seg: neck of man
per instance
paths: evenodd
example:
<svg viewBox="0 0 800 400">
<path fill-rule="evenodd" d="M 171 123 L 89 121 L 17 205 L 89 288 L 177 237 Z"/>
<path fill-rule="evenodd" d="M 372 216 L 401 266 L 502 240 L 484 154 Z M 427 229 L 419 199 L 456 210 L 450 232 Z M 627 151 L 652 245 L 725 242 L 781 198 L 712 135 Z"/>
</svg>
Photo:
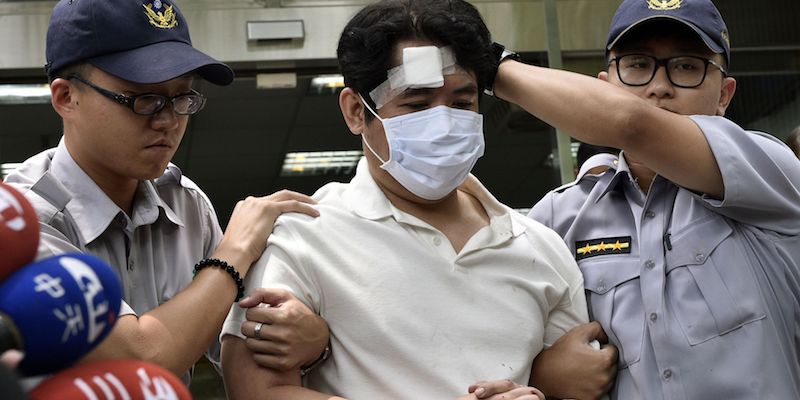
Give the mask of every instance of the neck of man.
<svg viewBox="0 0 800 400">
<path fill-rule="evenodd" d="M 113 202 L 124 212 L 130 217 L 132 213 L 133 202 L 135 197 L 139 181 L 135 179 L 121 176 L 110 169 L 105 167 L 102 162 L 92 162 L 92 156 L 89 154 L 85 154 L 86 149 L 76 145 L 71 141 L 72 136 L 67 132 L 72 131 L 65 126 L 65 136 L 64 134 L 65 145 L 70 155 L 75 162 L 109 198 Z"/>
<path fill-rule="evenodd" d="M 455 190 L 444 198 L 435 202 L 423 203 L 407 199 L 392 192 L 386 188 L 380 187 L 392 204 L 400 210 L 412 215 L 429 224 L 438 230 L 447 237 L 456 253 L 460 252 L 471 237 L 481 229 L 489 224 L 489 217 L 479 200 L 467 192 L 460 189 Z"/>
<path fill-rule="evenodd" d="M 97 168 L 92 168 L 86 163 L 82 162 L 81 158 L 73 156 L 73 158 L 78 165 L 89 177 L 109 198 L 113 202 L 124 212 L 129 216 L 132 216 L 132 207 L 139 181 L 134 179 L 121 179 L 109 171 Z"/>
<path fill-rule="evenodd" d="M 648 194 L 652 183 L 657 174 L 643 163 L 636 158 L 631 156 L 632 155 L 623 152 L 622 154 L 629 168 L 630 173 L 642 192 Z"/>
<path fill-rule="evenodd" d="M 629 167 L 632 175 L 635 181 L 644 194 L 648 194 L 653 181 L 655 179 L 656 173 L 647 167 L 640 163 L 636 162 L 630 162 Z"/>
<path fill-rule="evenodd" d="M 94 177 L 92 178 L 109 198 L 123 211 L 130 217 L 132 216 L 133 204 L 139 182 L 135 180 L 132 181 L 120 182 L 111 181 L 106 184 L 102 184 Z"/>
</svg>

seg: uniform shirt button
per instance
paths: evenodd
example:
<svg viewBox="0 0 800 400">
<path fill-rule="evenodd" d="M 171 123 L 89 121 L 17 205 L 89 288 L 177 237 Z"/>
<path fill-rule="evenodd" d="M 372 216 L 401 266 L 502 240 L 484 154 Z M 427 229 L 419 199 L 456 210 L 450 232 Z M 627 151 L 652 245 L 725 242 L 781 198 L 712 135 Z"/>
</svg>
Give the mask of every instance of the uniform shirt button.
<svg viewBox="0 0 800 400">
<path fill-rule="evenodd" d="M 655 322 L 658 318 L 658 317 L 657 313 L 651 313 L 649 316 L 649 318 L 651 322 Z"/>
<path fill-rule="evenodd" d="M 655 213 L 652 211 L 647 211 L 645 215 L 647 215 L 645 216 L 649 218 L 653 218 L 655 217 Z"/>
<path fill-rule="evenodd" d="M 441 245 L 442 240 L 441 239 L 441 238 L 437 236 L 438 237 L 434 237 L 433 242 L 434 245 L 437 246 Z"/>
<path fill-rule="evenodd" d="M 672 371 L 669 369 L 667 369 L 663 371 L 662 375 L 665 380 L 670 380 L 672 376 Z"/>
<path fill-rule="evenodd" d="M 701 262 L 705 259 L 705 255 L 701 253 L 697 253 L 699 254 L 696 254 L 695 259 L 697 262 Z"/>
<path fill-rule="evenodd" d="M 647 260 L 645 263 L 645 267 L 648 269 L 653 269 L 655 265 L 654 261 L 652 260 Z"/>
</svg>

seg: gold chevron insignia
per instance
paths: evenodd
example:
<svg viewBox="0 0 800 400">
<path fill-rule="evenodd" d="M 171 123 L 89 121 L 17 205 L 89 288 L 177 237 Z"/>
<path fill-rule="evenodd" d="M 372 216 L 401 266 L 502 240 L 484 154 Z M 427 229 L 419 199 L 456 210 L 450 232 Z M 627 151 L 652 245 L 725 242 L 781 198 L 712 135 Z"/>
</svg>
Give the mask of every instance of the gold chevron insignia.
<svg viewBox="0 0 800 400">
<path fill-rule="evenodd" d="M 655 10 L 663 11 L 674 10 L 680 8 L 682 4 L 682 0 L 646 0 L 649 8 Z"/>
<path fill-rule="evenodd" d="M 149 20 L 150 24 L 158 28 L 167 29 L 173 28 L 178 25 L 177 17 L 172 5 L 168 5 L 163 12 L 154 11 L 154 3 L 156 9 L 160 9 L 162 6 L 162 0 L 156 0 L 150 4 L 143 4 L 147 16 Z"/>
</svg>

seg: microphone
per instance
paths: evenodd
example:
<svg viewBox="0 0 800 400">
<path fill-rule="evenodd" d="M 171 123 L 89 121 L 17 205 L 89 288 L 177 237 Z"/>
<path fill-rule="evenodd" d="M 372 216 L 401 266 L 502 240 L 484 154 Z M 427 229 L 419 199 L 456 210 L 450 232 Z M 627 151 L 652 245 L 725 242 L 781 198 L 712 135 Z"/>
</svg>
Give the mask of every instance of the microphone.
<svg viewBox="0 0 800 400">
<path fill-rule="evenodd" d="M 29 400 L 82 400 L 86 399 L 105 400 L 127 399 L 134 400 L 191 400 L 192 396 L 186 386 L 173 374 L 160 366 L 139 360 L 105 360 L 78 365 L 63 371 L 51 377 L 44 381 L 29 393 Z"/>
<path fill-rule="evenodd" d="M 94 256 L 74 253 L 56 256 L 30 264 L 17 272 L 0 285 L 0 352 L 10 349 L 17 349 L 24 352 L 25 356 L 16 369 L 23 376 L 43 375 L 65 368 L 86 354 L 105 338 L 116 321 L 121 304 L 121 289 L 117 276 L 105 262 Z"/>
<path fill-rule="evenodd" d="M 0 362 L 0 393 L 2 393 L 4 400 L 24 400 L 27 398 L 25 395 L 18 378 L 10 368 Z"/>
<path fill-rule="evenodd" d="M 0 182 L 0 256 L 0 282 L 4 279 L 35 259 L 39 242 L 39 223 L 36 212 L 28 200 L 20 192 L 9 185 Z"/>
</svg>

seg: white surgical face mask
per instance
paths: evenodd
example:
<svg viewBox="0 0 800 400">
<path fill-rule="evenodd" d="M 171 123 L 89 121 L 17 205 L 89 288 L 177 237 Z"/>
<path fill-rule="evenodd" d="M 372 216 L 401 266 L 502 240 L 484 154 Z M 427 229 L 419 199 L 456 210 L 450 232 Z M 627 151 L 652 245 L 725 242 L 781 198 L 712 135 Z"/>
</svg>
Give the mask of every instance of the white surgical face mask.
<svg viewBox="0 0 800 400">
<path fill-rule="evenodd" d="M 390 118 L 382 119 L 364 102 L 365 106 L 382 122 L 390 152 L 389 160 L 383 160 L 372 148 L 362 133 L 362 138 L 369 149 L 382 163 L 381 168 L 385 170 L 405 188 L 418 197 L 429 200 L 438 200 L 445 197 L 459 186 L 466 178 L 477 161 L 484 153 L 483 116 L 472 111 L 456 109 L 445 106 L 438 106 L 425 110 Z"/>
</svg>

